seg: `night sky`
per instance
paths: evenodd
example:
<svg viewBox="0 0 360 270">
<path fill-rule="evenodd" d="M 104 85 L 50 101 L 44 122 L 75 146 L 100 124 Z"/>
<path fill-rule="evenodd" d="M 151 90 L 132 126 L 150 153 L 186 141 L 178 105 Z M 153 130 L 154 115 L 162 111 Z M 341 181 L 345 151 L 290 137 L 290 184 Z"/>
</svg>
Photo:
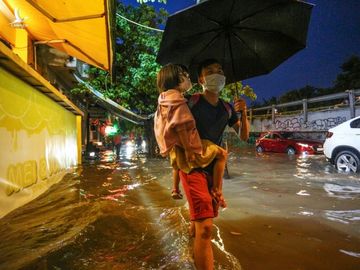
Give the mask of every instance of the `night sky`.
<svg viewBox="0 0 360 270">
<path fill-rule="evenodd" d="M 248 84 L 254 89 L 258 96 L 258 102 L 273 96 L 278 96 L 290 90 L 302 88 L 307 85 L 318 87 L 332 87 L 337 75 L 341 72 L 341 64 L 351 56 L 354 55 L 360 56 L 360 0 L 314 0 L 310 1 L 305 1 L 315 5 L 313 9 L 308 34 L 307 47 L 293 56 L 267 75 L 260 76 L 245 80 L 243 83 Z M 157 8 L 161 7 L 167 10 L 170 14 L 183 9 L 196 3 L 196 0 L 167 0 L 167 4 L 161 4 L 148 2 L 149 5 L 153 5 Z M 122 0 L 124 4 L 137 5 L 136 0 Z"/>
</svg>

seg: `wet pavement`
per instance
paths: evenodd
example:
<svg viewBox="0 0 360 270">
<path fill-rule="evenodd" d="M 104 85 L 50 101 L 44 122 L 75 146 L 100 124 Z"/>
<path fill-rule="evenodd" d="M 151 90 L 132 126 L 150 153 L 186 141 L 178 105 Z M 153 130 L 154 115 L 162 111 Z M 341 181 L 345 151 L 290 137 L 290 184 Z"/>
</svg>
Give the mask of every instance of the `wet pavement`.
<svg viewBox="0 0 360 270">
<path fill-rule="evenodd" d="M 167 161 L 162 159 L 147 160 L 143 154 L 130 146 L 122 148 L 120 160 L 116 161 L 110 151 L 105 154 L 102 161 L 87 162 L 36 200 L 12 212 L 0 220 L 0 269 L 193 269 L 191 258 L 191 240 L 188 235 L 188 213 L 186 200 L 175 201 L 170 198 L 171 182 L 171 169 Z M 214 231 L 215 269 L 286 269 L 303 270 L 329 269 L 340 270 L 360 269 L 360 175 L 340 174 L 321 156 L 288 156 L 284 154 L 256 154 L 253 148 L 234 149 L 229 156 L 229 171 L 231 178 L 224 180 L 224 193 L 228 206 L 215 221 Z"/>
</svg>

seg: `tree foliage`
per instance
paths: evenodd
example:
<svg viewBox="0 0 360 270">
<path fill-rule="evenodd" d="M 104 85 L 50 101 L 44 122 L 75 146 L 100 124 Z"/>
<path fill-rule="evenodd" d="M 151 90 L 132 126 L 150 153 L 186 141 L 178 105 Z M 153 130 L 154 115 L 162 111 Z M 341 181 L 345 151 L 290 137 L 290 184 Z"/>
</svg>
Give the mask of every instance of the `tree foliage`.
<svg viewBox="0 0 360 270">
<path fill-rule="evenodd" d="M 360 57 L 356 56 L 352 56 L 344 63 L 343 63 L 341 67 L 342 71 L 337 77 L 335 83 L 335 88 L 341 91 L 353 89 L 360 89 Z"/>
<path fill-rule="evenodd" d="M 278 102 L 280 103 L 284 103 L 297 100 L 307 99 L 318 96 L 320 91 L 319 88 L 316 88 L 308 85 L 302 88 L 289 91 L 279 97 Z"/>
<path fill-rule="evenodd" d="M 158 93 L 156 87 L 156 75 L 160 67 L 156 62 L 156 57 L 162 35 L 160 32 L 149 30 L 130 23 L 117 16 L 117 26 L 116 30 L 117 42 L 116 53 L 117 51 L 116 80 L 116 89 L 111 93 L 121 105 L 127 107 L 140 114 L 149 114 L 155 112 Z M 156 12 L 153 7 L 146 5 L 141 5 L 138 7 L 126 6 L 119 4 L 118 9 L 118 13 L 129 19 L 150 27 L 157 28 L 164 23 L 168 13 L 163 10 Z"/>
<path fill-rule="evenodd" d="M 138 114 L 148 115 L 156 111 L 158 93 L 156 86 L 156 75 L 160 67 L 156 62 L 156 57 L 160 44 L 162 33 L 144 28 L 131 23 L 117 15 L 116 22 L 116 48 L 115 83 L 111 83 L 110 77 L 107 72 L 93 67 L 89 69 L 89 78 L 88 82 L 96 89 L 101 92 L 107 97 Z M 127 18 L 140 24 L 154 28 L 159 28 L 159 26 L 164 24 L 168 14 L 163 10 L 157 11 L 151 6 L 144 4 L 137 7 L 128 6 L 118 3 L 117 13 Z M 230 102 L 237 93 L 242 96 L 246 96 L 252 100 L 256 100 L 256 95 L 253 89 L 249 85 L 244 86 L 241 82 L 227 85 L 222 92 L 222 98 Z M 88 91 L 85 86 L 79 86 L 71 91 L 73 93 L 87 95 Z M 193 91 L 202 91 L 198 85 Z"/>
<path fill-rule="evenodd" d="M 253 101 L 257 99 L 257 96 L 253 89 L 253 88 L 248 85 L 243 85 L 241 81 L 237 82 L 226 85 L 224 89 L 221 92 L 221 98 L 222 98 L 226 101 L 230 102 L 230 101 L 234 100 L 235 97 L 240 96 L 246 97 Z"/>
<path fill-rule="evenodd" d="M 161 39 L 161 33 L 157 31 L 147 29 L 131 23 L 117 15 L 116 20 L 116 49 L 115 80 L 111 84 L 111 79 L 107 72 L 96 68 L 90 68 L 88 72 L 90 77 L 88 81 L 93 87 L 122 106 L 138 114 L 148 115 L 154 112 L 156 107 L 158 93 L 156 87 L 156 75 L 160 67 L 156 62 L 156 57 Z M 143 4 L 138 7 L 128 6 L 118 2 L 117 13 L 124 17 L 143 25 L 154 28 L 159 28 L 160 25 L 164 24 L 167 14 L 163 9 L 156 13 L 154 8 L 148 5 Z M 83 94 L 87 92 L 84 86 L 80 86 L 72 90 L 72 93 Z"/>
</svg>

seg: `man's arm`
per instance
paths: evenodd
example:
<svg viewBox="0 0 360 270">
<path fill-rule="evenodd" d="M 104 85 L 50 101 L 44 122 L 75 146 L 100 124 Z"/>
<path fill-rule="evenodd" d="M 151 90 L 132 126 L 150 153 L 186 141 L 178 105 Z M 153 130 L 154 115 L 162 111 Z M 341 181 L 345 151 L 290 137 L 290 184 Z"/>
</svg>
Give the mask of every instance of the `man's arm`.
<svg viewBox="0 0 360 270">
<path fill-rule="evenodd" d="M 239 136 L 239 132 L 241 127 L 241 122 L 239 118 L 238 120 L 232 127 Z"/>
<path fill-rule="evenodd" d="M 234 102 L 234 108 L 237 113 L 240 113 L 240 119 L 232 126 L 237 134 L 238 134 L 241 140 L 246 141 L 248 140 L 249 136 L 249 124 L 247 118 L 247 111 L 246 104 L 245 100 L 240 98 L 241 99 L 236 99 Z"/>
</svg>

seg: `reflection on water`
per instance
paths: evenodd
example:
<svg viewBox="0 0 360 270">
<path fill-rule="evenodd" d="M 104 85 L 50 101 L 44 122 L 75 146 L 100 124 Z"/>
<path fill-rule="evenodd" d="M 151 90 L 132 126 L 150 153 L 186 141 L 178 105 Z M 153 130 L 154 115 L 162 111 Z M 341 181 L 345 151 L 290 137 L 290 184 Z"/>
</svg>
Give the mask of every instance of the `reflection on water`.
<svg viewBox="0 0 360 270">
<path fill-rule="evenodd" d="M 324 185 L 324 189 L 328 194 L 331 197 L 335 197 L 344 199 L 359 198 L 360 196 L 360 187 L 354 186 L 349 185 L 349 186 L 341 184 L 325 183 Z"/>
<path fill-rule="evenodd" d="M 310 194 L 305 190 L 301 190 L 295 194 L 298 194 L 296 195 L 303 196 L 310 196 Z"/>
<path fill-rule="evenodd" d="M 220 229 L 215 223 L 214 228 L 214 237 L 212 241 L 212 242 L 216 248 L 217 247 L 220 253 L 221 251 L 222 255 L 226 257 L 226 262 L 229 268 L 227 269 L 240 270 L 241 270 L 241 266 L 239 261 L 231 252 L 227 251 L 225 246 L 224 241 L 222 238 L 222 234 Z M 235 233 L 233 232 L 232 232 L 233 234 Z"/>
<path fill-rule="evenodd" d="M 327 219 L 332 220 L 347 224 L 348 224 L 353 221 L 360 221 L 360 208 L 359 210 L 355 210 L 339 211 L 328 210 L 324 211 L 326 218 L 329 218 Z"/>
<path fill-rule="evenodd" d="M 175 201 L 171 199 L 171 169 L 167 160 L 147 160 L 142 152 L 130 145 L 122 147 L 119 160 L 111 151 L 103 152 L 102 161 L 91 161 L 78 168 L 74 174 L 68 174 L 66 178 L 34 201 L 12 212 L 0 220 L 0 269 L 193 269 L 192 256 L 192 241 L 188 235 L 188 213 L 186 200 Z M 357 269 L 360 264 L 360 183 L 358 176 L 339 174 L 320 156 L 290 156 L 279 154 L 256 154 L 252 148 L 234 150 L 229 156 L 229 173 L 231 178 L 224 181 L 224 193 L 229 207 L 215 220 L 213 241 L 216 269 L 321 269 Z"/>
<path fill-rule="evenodd" d="M 340 249 L 340 252 L 344 253 L 350 256 L 354 256 L 355 257 L 360 258 L 360 253 L 353 252 Z"/>
</svg>

